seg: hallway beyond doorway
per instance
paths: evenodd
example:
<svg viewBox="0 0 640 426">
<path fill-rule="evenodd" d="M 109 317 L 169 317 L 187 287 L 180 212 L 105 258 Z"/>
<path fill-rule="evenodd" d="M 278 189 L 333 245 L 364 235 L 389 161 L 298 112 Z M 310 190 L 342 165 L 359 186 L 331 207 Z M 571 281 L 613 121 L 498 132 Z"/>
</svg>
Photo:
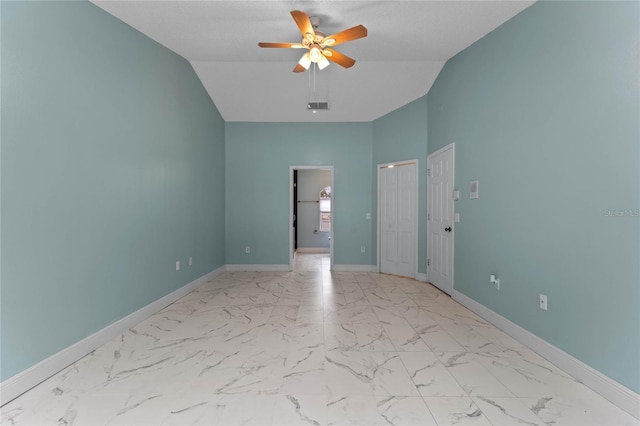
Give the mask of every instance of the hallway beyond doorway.
<svg viewBox="0 0 640 426">
<path fill-rule="evenodd" d="M 330 253 L 304 253 L 296 252 L 293 264 L 293 272 L 310 271 L 320 271 L 330 273 Z"/>
</svg>

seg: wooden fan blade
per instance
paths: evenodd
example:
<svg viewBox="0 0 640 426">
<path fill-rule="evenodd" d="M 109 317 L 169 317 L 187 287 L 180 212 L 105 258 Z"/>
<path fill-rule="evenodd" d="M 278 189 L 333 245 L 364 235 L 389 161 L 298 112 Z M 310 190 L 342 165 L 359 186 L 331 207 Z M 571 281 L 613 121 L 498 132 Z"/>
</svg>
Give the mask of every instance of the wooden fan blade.
<svg viewBox="0 0 640 426">
<path fill-rule="evenodd" d="M 290 12 L 292 16 L 299 28 L 303 36 L 311 41 L 313 41 L 315 37 L 315 32 L 308 16 L 305 12 L 294 10 Z M 311 34 L 311 37 L 307 36 L 307 34 Z"/>
<path fill-rule="evenodd" d="M 345 68 L 349 68 L 353 66 L 356 61 L 352 58 L 339 52 L 329 48 L 325 48 L 323 51 L 324 56 L 329 60 L 338 64 Z"/>
<path fill-rule="evenodd" d="M 346 42 L 362 38 L 367 36 L 367 29 L 362 25 L 358 25 L 335 34 L 325 37 L 320 44 L 323 46 L 334 46 Z"/>
<path fill-rule="evenodd" d="M 305 69 L 302 65 L 298 64 L 297 63 L 293 70 L 294 73 L 300 73 L 306 71 L 306 67 Z"/>
<path fill-rule="evenodd" d="M 283 43 L 275 42 L 277 43 L 267 42 L 260 42 L 259 41 L 258 46 L 265 48 L 304 48 L 306 47 L 299 43 Z"/>
</svg>

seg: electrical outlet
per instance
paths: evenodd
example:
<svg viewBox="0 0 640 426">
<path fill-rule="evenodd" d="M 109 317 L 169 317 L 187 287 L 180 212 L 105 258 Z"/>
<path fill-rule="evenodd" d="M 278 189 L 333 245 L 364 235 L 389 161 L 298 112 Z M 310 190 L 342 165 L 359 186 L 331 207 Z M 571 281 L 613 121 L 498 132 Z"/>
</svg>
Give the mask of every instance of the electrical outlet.
<svg viewBox="0 0 640 426">
<path fill-rule="evenodd" d="M 246 246 L 245 249 L 245 253 L 248 253 L 246 254 L 250 253 L 251 249 L 251 247 L 250 246 Z"/>
<path fill-rule="evenodd" d="M 366 249 L 367 248 L 363 245 L 362 247 L 361 245 L 361 253 L 365 253 Z"/>
<path fill-rule="evenodd" d="M 177 272 L 178 271 L 179 271 L 181 266 L 180 265 L 180 261 L 176 261 L 175 267 Z"/>
<path fill-rule="evenodd" d="M 543 294 L 540 294 L 539 297 L 539 309 L 547 311 L 548 309 L 547 296 Z"/>
<path fill-rule="evenodd" d="M 493 284 L 496 290 L 500 290 L 500 280 L 495 274 L 491 274 L 490 277 L 490 283 Z"/>
<path fill-rule="evenodd" d="M 192 266 L 193 262 L 192 257 L 189 257 L 189 266 Z"/>
</svg>

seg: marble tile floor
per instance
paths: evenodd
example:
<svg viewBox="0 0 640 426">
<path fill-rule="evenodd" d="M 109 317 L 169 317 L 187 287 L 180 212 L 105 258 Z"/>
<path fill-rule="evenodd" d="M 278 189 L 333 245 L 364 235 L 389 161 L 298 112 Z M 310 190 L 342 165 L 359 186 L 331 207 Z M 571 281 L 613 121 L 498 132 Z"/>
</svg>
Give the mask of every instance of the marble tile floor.
<svg viewBox="0 0 640 426">
<path fill-rule="evenodd" d="M 430 285 L 405 278 L 371 273 L 329 272 L 329 255 L 297 254 L 294 272 L 241 272 L 223 274 L 154 315 L 0 409 L 1 425 L 486 425 L 640 425 L 638 421 Z"/>
</svg>

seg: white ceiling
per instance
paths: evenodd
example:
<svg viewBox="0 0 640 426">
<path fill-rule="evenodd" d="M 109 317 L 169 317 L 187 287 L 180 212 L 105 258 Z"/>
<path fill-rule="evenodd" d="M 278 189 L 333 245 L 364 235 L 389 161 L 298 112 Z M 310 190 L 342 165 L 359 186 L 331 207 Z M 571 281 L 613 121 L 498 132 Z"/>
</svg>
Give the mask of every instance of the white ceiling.
<svg viewBox="0 0 640 426">
<path fill-rule="evenodd" d="M 91 0 L 98 6 L 190 61 L 206 89 L 226 121 L 294 122 L 305 121 L 340 122 L 372 121 L 426 94 L 446 61 L 533 3 L 529 0 L 413 1 L 303 1 L 135 0 Z M 328 35 L 359 24 L 368 27 L 368 37 L 336 46 L 337 50 L 356 59 L 356 64 L 348 70 L 334 64 L 321 71 L 297 74 L 291 71 L 304 51 L 297 49 L 262 49 L 257 46 L 257 42 L 300 42 L 301 35 L 289 12 L 296 9 L 323 19 L 318 29 Z M 305 108 L 309 100 L 329 102 L 329 110 L 313 114 Z"/>
</svg>

